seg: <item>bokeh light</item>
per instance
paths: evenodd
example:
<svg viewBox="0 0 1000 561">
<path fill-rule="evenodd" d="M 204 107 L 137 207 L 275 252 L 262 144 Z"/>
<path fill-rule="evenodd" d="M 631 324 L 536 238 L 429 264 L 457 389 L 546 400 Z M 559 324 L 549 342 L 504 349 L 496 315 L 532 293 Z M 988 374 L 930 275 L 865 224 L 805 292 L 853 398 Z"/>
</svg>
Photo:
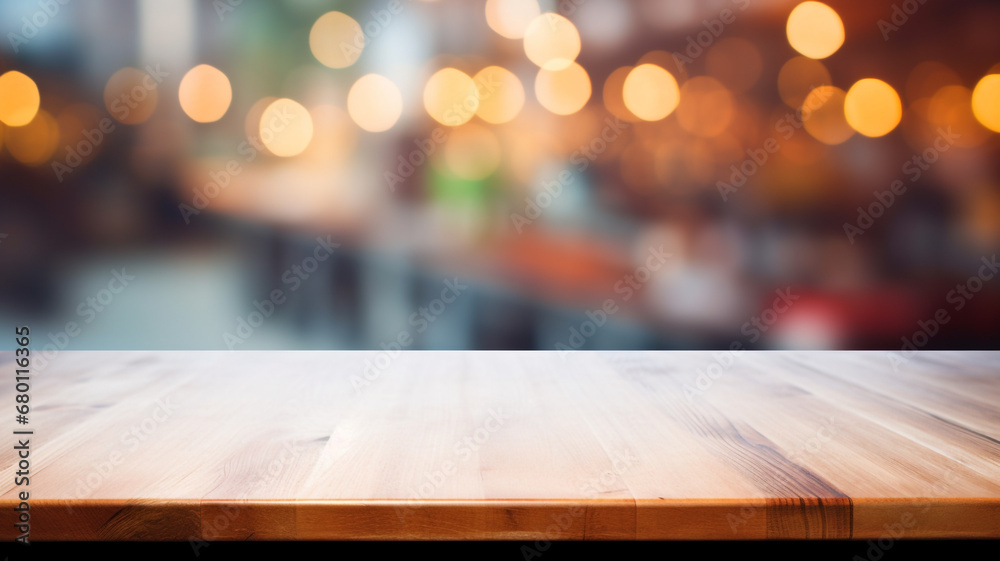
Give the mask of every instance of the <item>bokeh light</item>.
<svg viewBox="0 0 1000 561">
<path fill-rule="evenodd" d="M 623 88 L 623 100 L 627 109 L 640 118 L 647 121 L 657 121 L 666 117 L 676 109 L 680 100 L 680 91 L 676 80 L 667 70 L 652 64 L 642 64 L 631 70 L 624 81 Z"/>
<path fill-rule="evenodd" d="M 629 110 L 626 105 L 624 99 L 624 87 L 625 81 L 631 71 L 635 67 L 629 66 L 624 66 L 618 68 L 611 73 L 605 81 L 602 92 L 602 99 L 606 109 L 613 115 L 625 121 L 630 122 L 640 121 L 641 119 Z"/>
<path fill-rule="evenodd" d="M 181 80 L 179 88 L 179 98 L 182 109 L 192 120 L 201 123 L 209 123 L 217 121 L 223 117 L 228 110 L 232 99 L 232 88 L 229 80 L 223 72 L 212 66 L 205 64 L 201 64 L 189 70 Z"/>
<path fill-rule="evenodd" d="M 121 123 L 133 125 L 140 124 L 148 120 L 155 110 L 158 104 L 158 94 L 156 82 L 145 72 L 136 68 L 126 67 L 114 73 L 106 83 L 104 91 L 104 102 L 109 114 Z"/>
<path fill-rule="evenodd" d="M 14 158 L 23 164 L 30 166 L 37 166 L 43 164 L 49 160 L 55 152 L 59 143 L 59 127 L 55 119 L 45 110 L 39 109 L 34 118 L 27 124 L 23 126 L 5 128 L 6 145 L 7 149 Z"/>
<path fill-rule="evenodd" d="M 734 112 L 734 102 L 732 94 L 716 79 L 706 76 L 697 76 L 685 82 L 680 91 L 680 102 L 677 108 L 678 123 L 687 131 L 702 137 L 713 137 L 722 133 L 732 120 Z"/>
<path fill-rule="evenodd" d="M 957 137 L 953 140 L 956 145 L 966 147 L 978 146 L 987 140 L 991 133 L 974 114 L 973 100 L 974 96 L 973 91 L 961 85 L 949 85 L 941 88 L 932 96 L 926 105 L 925 118 L 932 126 L 934 135 L 938 135 L 937 128 L 944 127 L 951 130 Z"/>
<path fill-rule="evenodd" d="M 275 156 L 290 157 L 300 154 L 308 147 L 313 135 L 313 122 L 308 110 L 296 101 L 286 98 L 281 98 L 273 102 L 263 111 L 260 121 L 260 140 Z"/>
<path fill-rule="evenodd" d="M 524 39 L 524 47 L 527 57 L 535 64 L 541 68 L 548 70 L 561 70 L 570 66 L 579 54 L 581 49 L 581 42 L 579 33 L 574 24 L 561 15 L 553 13 L 544 13 L 532 20 L 525 32 Z"/>
<path fill-rule="evenodd" d="M 814 59 L 822 59 L 828 57 L 838 50 L 844 41 L 845 35 L 843 24 L 837 12 L 825 4 L 813 1 L 808 1 L 800 4 L 793 9 L 788 18 L 786 28 L 786 32 L 790 45 L 801 54 Z"/>
<path fill-rule="evenodd" d="M 347 102 L 349 116 L 359 127 L 369 132 L 383 132 L 393 127 L 399 119 L 402 113 L 402 97 L 399 89 L 390 79 L 378 74 L 368 74 L 357 80 L 350 89 Z"/>
<path fill-rule="evenodd" d="M 244 123 L 244 129 L 248 138 L 259 139 L 260 131 L 260 122 L 265 110 L 279 98 L 268 96 L 257 100 L 248 111 Z"/>
<path fill-rule="evenodd" d="M 449 126 L 457 126 L 468 122 L 476 113 L 479 108 L 479 92 L 476 82 L 469 76 L 460 70 L 448 67 L 440 70 L 433 74 L 425 86 L 423 97 L 424 106 L 428 114 L 439 123 Z"/>
<path fill-rule="evenodd" d="M 592 92 L 591 81 L 585 69 L 573 61 L 568 67 L 558 70 L 540 69 L 535 79 L 535 94 L 540 104 L 549 111 L 558 115 L 569 115 L 577 112 L 585 106 Z"/>
<path fill-rule="evenodd" d="M 846 94 L 842 89 L 832 86 L 820 86 L 812 91 L 803 102 L 802 109 L 802 118 L 805 129 L 812 137 L 826 145 L 835 145 L 843 143 L 851 137 L 855 131 L 848 123 L 845 117 L 844 106 Z"/>
<path fill-rule="evenodd" d="M 24 126 L 32 121 L 39 109 L 40 103 L 40 95 L 36 84 L 29 76 L 17 71 L 9 71 L 0 76 L 0 122 L 12 127 Z"/>
<path fill-rule="evenodd" d="M 871 137 L 879 137 L 889 133 L 899 124 L 902 114 L 902 108 L 900 98 L 893 88 L 884 81 L 872 78 L 858 80 L 847 92 L 844 103 L 845 116 L 850 126 L 863 135 Z"/>
<path fill-rule="evenodd" d="M 982 78 L 976 85 L 971 98 L 972 109 L 976 118 L 982 125 L 995 132 L 1000 132 L 1000 74 L 991 74 Z"/>
<path fill-rule="evenodd" d="M 467 180 L 481 180 L 486 178 L 497 170 L 501 161 L 501 147 L 496 135 L 488 128 L 475 123 L 469 123 L 454 129 L 450 134 L 444 148 L 444 158 L 449 170 L 458 177 Z"/>
<path fill-rule="evenodd" d="M 797 56 L 787 61 L 779 71 L 778 80 L 778 90 L 780 96 L 788 107 L 796 108 L 800 107 L 808 95 L 815 89 L 821 86 L 832 85 L 832 79 L 828 71 L 822 62 L 802 56 Z"/>
<path fill-rule="evenodd" d="M 508 122 L 515 118 L 524 106 L 525 98 L 524 88 L 517 76 L 505 68 L 497 66 L 489 66 L 478 72 L 474 78 L 474 83 L 480 86 L 479 106 L 475 114 L 490 124 L 500 124 Z"/>
<path fill-rule="evenodd" d="M 355 63 L 360 56 L 365 46 L 365 40 L 363 31 L 359 23 L 348 15 L 338 11 L 331 11 L 318 18 L 310 30 L 309 39 L 310 50 L 316 59 L 325 66 L 336 69 L 348 67 Z"/>
<path fill-rule="evenodd" d="M 486 20 L 490 28 L 501 36 L 510 39 L 520 39 L 524 37 L 525 31 L 531 22 L 540 15 L 540 9 L 537 0 L 487 0 L 485 7 Z"/>
</svg>

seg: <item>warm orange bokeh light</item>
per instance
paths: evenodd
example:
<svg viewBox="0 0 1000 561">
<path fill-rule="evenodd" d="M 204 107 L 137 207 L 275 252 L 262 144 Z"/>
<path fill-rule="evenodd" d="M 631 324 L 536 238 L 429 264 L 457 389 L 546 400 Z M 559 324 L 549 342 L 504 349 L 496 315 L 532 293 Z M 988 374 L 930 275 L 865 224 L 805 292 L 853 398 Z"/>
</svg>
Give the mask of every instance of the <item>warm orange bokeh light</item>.
<svg viewBox="0 0 1000 561">
<path fill-rule="evenodd" d="M 24 126 L 31 122 L 35 117 L 40 105 L 40 95 L 36 84 L 31 78 L 21 72 L 9 71 L 0 76 L 0 122 L 12 127 Z"/>
<path fill-rule="evenodd" d="M 734 111 L 734 102 L 732 94 L 716 79 L 706 76 L 698 76 L 685 82 L 680 91 L 680 102 L 677 109 L 678 121 L 682 128 L 696 135 L 704 137 L 712 137 L 717 136 L 725 130 L 733 119 Z"/>
<path fill-rule="evenodd" d="M 263 111 L 260 121 L 260 139 L 270 152 L 281 157 L 291 157 L 300 154 L 308 147 L 313 135 L 313 124 L 311 116 L 304 106 L 293 100 L 286 98 L 282 98 L 273 102 Z"/>
<path fill-rule="evenodd" d="M 806 130 L 812 137 L 826 145 L 835 145 L 843 143 L 853 135 L 854 131 L 845 119 L 844 104 L 846 95 L 844 91 L 833 86 L 820 86 L 809 93 L 803 102 L 802 109 L 802 119 Z"/>
<path fill-rule="evenodd" d="M 38 166 L 48 161 L 56 151 L 60 139 L 58 123 L 46 110 L 38 110 L 34 119 L 24 126 L 5 128 L 6 145 L 8 150 L 14 158 L 23 164 L 31 166 Z"/>
<path fill-rule="evenodd" d="M 973 91 L 971 102 L 973 112 L 976 118 L 982 125 L 995 132 L 1000 132 L 1000 74 L 990 74 L 980 80 Z"/>
<path fill-rule="evenodd" d="M 652 64 L 642 64 L 631 70 L 625 80 L 623 86 L 623 98 L 625 105 L 633 114 L 646 121 L 657 121 L 666 117 L 675 110 L 680 101 L 680 92 L 676 79 L 667 70 Z"/>
<path fill-rule="evenodd" d="M 228 110 L 232 99 L 232 90 L 230 82 L 224 73 L 216 68 L 206 64 L 202 64 L 193 68 L 182 78 L 179 88 L 179 101 L 184 112 L 193 120 L 200 123 L 209 123 L 217 121 L 223 117 Z"/>
<path fill-rule="evenodd" d="M 606 80 L 602 92 L 602 96 L 603 102 L 607 110 L 613 115 L 625 121 L 630 122 L 640 121 L 641 119 L 630 111 L 627 107 L 624 100 L 624 85 L 627 77 L 633 68 L 632 66 L 624 66 L 618 68 L 611 73 Z"/>
<path fill-rule="evenodd" d="M 956 136 L 954 142 L 957 146 L 968 147 L 978 146 L 989 138 L 990 132 L 974 114 L 973 100 L 974 96 L 973 91 L 960 85 L 948 85 L 941 88 L 933 95 L 925 106 L 924 117 L 931 124 L 935 130 L 939 127 L 943 127 L 954 132 Z"/>
<path fill-rule="evenodd" d="M 385 77 L 377 74 L 368 74 L 357 80 L 349 91 L 347 103 L 349 116 L 361 128 L 369 132 L 382 132 L 393 127 L 399 119 L 402 113 L 402 97 L 399 89 L 392 81 Z"/>
<path fill-rule="evenodd" d="M 567 67 L 559 70 L 540 69 L 536 77 L 535 86 L 536 97 L 541 105 L 551 112 L 560 115 L 569 115 L 577 112 L 585 106 L 592 92 L 590 79 L 586 71 L 578 64 L 574 62 Z"/>
<path fill-rule="evenodd" d="M 540 8 L 537 0 L 487 0 L 485 8 L 486 20 L 491 29 L 500 35 L 509 39 L 522 39 L 530 22 L 540 15 Z"/>
<path fill-rule="evenodd" d="M 871 137 L 879 137 L 889 133 L 899 124 L 902 114 L 902 106 L 899 96 L 890 85 L 878 79 L 868 78 L 856 82 L 848 91 L 845 98 L 844 106 L 845 116 L 850 126 L 863 135 Z"/>
<path fill-rule="evenodd" d="M 338 11 L 331 11 L 319 17 L 310 29 L 309 40 L 310 50 L 316 59 L 325 66 L 336 69 L 348 67 L 355 63 L 360 56 L 365 45 L 365 38 L 360 24 L 348 15 Z"/>
<path fill-rule="evenodd" d="M 843 23 L 836 11 L 821 2 L 809 1 L 800 4 L 793 9 L 788 18 L 786 28 L 786 32 L 790 45 L 801 54 L 814 59 L 822 59 L 828 57 L 838 50 L 844 41 L 845 35 Z"/>
<path fill-rule="evenodd" d="M 449 126 L 458 126 L 467 122 L 474 116 L 479 108 L 479 92 L 476 82 L 469 76 L 463 72 L 454 68 L 444 68 L 432 75 L 425 86 L 423 98 L 425 109 L 430 116 L 440 123 Z"/>
<path fill-rule="evenodd" d="M 158 105 L 158 97 L 157 84 L 149 74 L 136 68 L 126 67 L 117 71 L 110 77 L 105 86 L 104 95 L 105 106 L 111 116 L 122 123 L 131 125 L 140 124 L 148 120 Z"/>
<path fill-rule="evenodd" d="M 479 106 L 475 114 L 490 124 L 500 124 L 508 122 L 515 118 L 523 107 L 525 100 L 525 92 L 520 80 L 513 73 L 506 69 L 498 66 L 490 66 L 483 69 L 475 75 L 474 81 L 479 91 Z"/>
<path fill-rule="evenodd" d="M 797 56 L 787 61 L 779 71 L 778 80 L 778 90 L 780 96 L 788 107 L 796 108 L 800 107 L 809 93 L 821 86 L 833 85 L 830 74 L 822 62 L 802 56 Z"/>
<path fill-rule="evenodd" d="M 570 66 L 579 54 L 581 47 L 580 35 L 574 24 L 561 15 L 553 13 L 544 13 L 532 20 L 525 32 L 524 39 L 524 47 L 527 57 L 535 64 L 541 68 L 548 70 L 561 70 Z"/>
<path fill-rule="evenodd" d="M 257 100 L 251 107 L 247 113 L 244 124 L 244 127 L 247 137 L 255 139 L 259 138 L 260 132 L 260 121 L 266 108 L 279 98 L 269 96 Z"/>
</svg>

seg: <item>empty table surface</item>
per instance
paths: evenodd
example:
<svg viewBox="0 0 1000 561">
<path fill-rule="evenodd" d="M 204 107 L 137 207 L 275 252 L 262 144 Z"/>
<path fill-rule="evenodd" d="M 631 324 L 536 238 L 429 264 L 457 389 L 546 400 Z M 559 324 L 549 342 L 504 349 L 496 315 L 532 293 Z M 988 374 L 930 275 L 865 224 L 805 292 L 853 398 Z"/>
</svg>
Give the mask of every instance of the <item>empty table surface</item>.
<svg viewBox="0 0 1000 561">
<path fill-rule="evenodd" d="M 0 453 L 4 536 L 12 540 L 19 491 L 29 491 L 31 540 L 460 539 L 712 539 L 936 537 L 1000 537 L 1000 352 L 922 352 L 906 359 L 884 352 L 407 352 L 106 352 L 80 351 L 32 363 L 29 424 L 17 425 L 10 411 L 10 430 L 30 429 L 30 484 L 16 487 L 17 450 L 7 445 Z M 14 382 L 0 386 L 0 400 L 14 409 Z M 0 362 L 14 380 L 13 353 L 0 353 Z"/>
</svg>

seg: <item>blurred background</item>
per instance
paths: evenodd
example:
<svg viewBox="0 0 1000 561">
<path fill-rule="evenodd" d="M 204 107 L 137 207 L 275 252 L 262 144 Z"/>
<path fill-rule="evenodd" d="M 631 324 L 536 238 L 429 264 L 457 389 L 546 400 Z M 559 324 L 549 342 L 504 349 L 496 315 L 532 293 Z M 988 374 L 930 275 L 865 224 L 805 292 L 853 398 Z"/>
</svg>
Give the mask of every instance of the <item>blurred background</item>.
<svg viewBox="0 0 1000 561">
<path fill-rule="evenodd" d="M 79 349 L 645 349 L 822 348 L 827 349 L 1000 348 L 1000 280 L 995 257 L 1000 237 L 1000 6 L 991 1 L 896 0 L 805 2 L 778 0 L 462 0 L 362 2 L 305 0 L 5 0 L 0 9 L 0 324 L 30 326 L 36 347 Z"/>
</svg>

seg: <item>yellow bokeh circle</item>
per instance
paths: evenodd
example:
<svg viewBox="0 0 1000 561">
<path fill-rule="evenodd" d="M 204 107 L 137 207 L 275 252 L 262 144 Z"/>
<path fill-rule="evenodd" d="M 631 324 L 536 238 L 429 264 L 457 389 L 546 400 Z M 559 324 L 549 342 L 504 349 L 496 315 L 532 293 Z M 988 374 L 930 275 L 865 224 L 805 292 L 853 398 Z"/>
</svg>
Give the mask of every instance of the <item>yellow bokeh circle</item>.
<svg viewBox="0 0 1000 561">
<path fill-rule="evenodd" d="M 625 79 L 623 87 L 623 97 L 626 108 L 638 117 L 647 121 L 657 121 L 666 117 L 674 111 L 680 102 L 680 91 L 676 80 L 673 75 L 661 67 L 653 64 L 641 64 L 630 71 Z"/>
<path fill-rule="evenodd" d="M 840 48 L 844 41 L 845 35 L 843 23 L 836 11 L 822 2 L 808 1 L 796 6 L 789 15 L 786 27 L 786 32 L 789 43 L 797 52 L 814 59 L 822 59 L 830 56 Z"/>
<path fill-rule="evenodd" d="M 976 118 L 982 125 L 995 132 L 1000 132 L 1000 74 L 990 74 L 981 79 L 974 88 L 971 101 L 973 112 Z"/>
<path fill-rule="evenodd" d="M 363 31 L 359 23 L 348 15 L 338 11 L 331 11 L 318 18 L 310 30 L 309 39 L 310 50 L 316 59 L 325 66 L 336 69 L 348 67 L 355 63 L 360 56 L 365 46 L 365 40 Z"/>
<path fill-rule="evenodd" d="M 361 128 L 369 132 L 382 132 L 393 127 L 399 119 L 402 113 L 402 97 L 399 89 L 391 80 L 378 74 L 369 74 L 358 79 L 350 89 L 347 102 L 348 112 L 352 120 Z"/>
<path fill-rule="evenodd" d="M 900 98 L 894 89 L 884 81 L 872 78 L 867 78 L 858 81 L 847 92 L 844 103 L 844 110 L 846 119 L 850 126 L 863 135 L 871 137 L 879 137 L 889 133 L 899 124 L 902 114 L 902 107 Z"/>
<path fill-rule="evenodd" d="M 24 126 L 31 122 L 35 117 L 40 105 L 40 95 L 36 84 L 29 76 L 17 71 L 9 71 L 0 76 L 0 122 L 12 127 Z"/>
<path fill-rule="evenodd" d="M 184 112 L 194 121 L 202 123 L 208 123 L 217 121 L 225 115 L 232 101 L 232 88 L 229 80 L 223 72 L 212 66 L 205 64 L 201 64 L 188 71 L 182 79 L 179 88 L 179 101 Z"/>
<path fill-rule="evenodd" d="M 524 47 L 527 57 L 535 64 L 541 68 L 548 70 L 559 70 L 567 68 L 575 61 L 581 50 L 581 42 L 579 32 L 571 21 L 556 13 L 544 13 L 533 19 L 526 29 L 524 36 Z"/>
<path fill-rule="evenodd" d="M 261 115 L 259 132 L 261 141 L 272 154 L 281 157 L 289 157 L 298 155 L 304 151 L 312 140 L 314 129 L 311 116 L 307 109 L 294 100 L 286 98 L 280 98 L 268 105 Z"/>
<path fill-rule="evenodd" d="M 508 122 L 516 117 L 523 107 L 525 100 L 525 94 L 523 86 L 517 76 L 505 68 L 497 66 L 490 66 L 483 69 L 475 75 L 474 81 L 479 91 L 479 106 L 476 113 L 483 120 L 492 124 L 500 124 Z"/>
<path fill-rule="evenodd" d="M 522 39 L 530 22 L 540 15 L 540 8 L 537 0 L 487 0 L 485 7 L 486 20 L 490 28 L 501 36 L 510 39 Z"/>
<path fill-rule="evenodd" d="M 425 86 L 423 97 L 424 106 L 428 114 L 439 123 L 449 126 L 459 126 L 469 121 L 476 113 L 479 108 L 479 92 L 476 82 L 469 76 L 456 68 L 444 68 L 432 75 Z"/>
<path fill-rule="evenodd" d="M 587 73 L 579 64 L 572 62 L 568 67 L 558 70 L 540 69 L 535 79 L 535 89 L 536 97 L 541 105 L 552 113 L 559 115 L 569 115 L 577 112 L 585 106 L 590 97 L 592 90 L 591 82 Z"/>
</svg>

